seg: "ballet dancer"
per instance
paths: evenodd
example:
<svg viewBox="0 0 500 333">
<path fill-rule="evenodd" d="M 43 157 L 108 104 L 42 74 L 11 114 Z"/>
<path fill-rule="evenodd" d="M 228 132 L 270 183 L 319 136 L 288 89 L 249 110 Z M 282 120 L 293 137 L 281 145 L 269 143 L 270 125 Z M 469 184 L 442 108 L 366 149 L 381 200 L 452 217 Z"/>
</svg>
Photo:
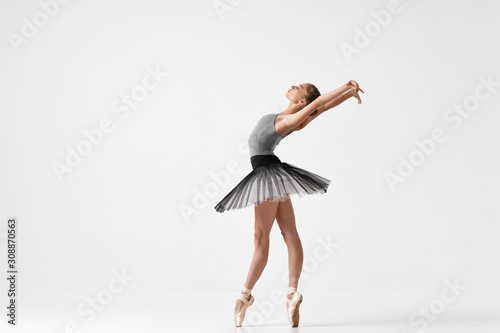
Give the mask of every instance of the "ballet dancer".
<svg viewBox="0 0 500 333">
<path fill-rule="evenodd" d="M 251 292 L 267 264 L 269 249 L 269 236 L 274 220 L 276 220 L 288 249 L 289 285 L 286 300 L 287 315 L 291 327 L 297 327 L 299 323 L 299 307 L 303 300 L 303 296 L 297 289 L 303 263 L 303 250 L 296 226 L 294 212 L 290 196 L 295 193 L 300 197 L 305 194 L 326 193 L 330 180 L 316 174 L 280 160 L 274 153 L 275 147 L 289 134 L 303 129 L 321 114 L 354 96 L 361 105 L 359 91 L 364 92 L 353 79 L 338 88 L 322 95 L 313 84 L 307 83 L 292 86 L 284 95 L 289 101 L 289 107 L 280 113 L 266 114 L 259 119 L 248 140 L 250 151 L 250 160 L 253 170 L 238 183 L 214 208 L 217 212 L 238 209 L 253 205 L 255 216 L 254 253 L 246 281 L 237 298 L 234 315 L 235 325 L 241 328 L 247 308 L 255 302 Z"/>
</svg>

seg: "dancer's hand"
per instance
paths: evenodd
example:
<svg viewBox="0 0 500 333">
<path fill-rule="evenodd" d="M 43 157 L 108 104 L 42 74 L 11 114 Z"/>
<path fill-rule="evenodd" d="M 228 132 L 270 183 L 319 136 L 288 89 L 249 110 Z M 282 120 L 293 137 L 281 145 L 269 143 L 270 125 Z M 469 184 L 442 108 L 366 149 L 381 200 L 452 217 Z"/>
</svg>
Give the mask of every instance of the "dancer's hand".
<svg viewBox="0 0 500 333">
<path fill-rule="evenodd" d="M 358 104 L 362 104 L 362 102 L 358 93 L 355 89 L 351 89 L 350 91 L 351 95 L 357 99 L 358 100 Z M 362 91 L 361 88 L 360 91 Z"/>
<path fill-rule="evenodd" d="M 349 87 L 355 88 L 353 89 L 357 92 L 361 91 L 363 93 L 365 92 L 360 88 L 358 83 L 356 81 L 352 80 L 350 80 L 346 85 Z"/>
</svg>

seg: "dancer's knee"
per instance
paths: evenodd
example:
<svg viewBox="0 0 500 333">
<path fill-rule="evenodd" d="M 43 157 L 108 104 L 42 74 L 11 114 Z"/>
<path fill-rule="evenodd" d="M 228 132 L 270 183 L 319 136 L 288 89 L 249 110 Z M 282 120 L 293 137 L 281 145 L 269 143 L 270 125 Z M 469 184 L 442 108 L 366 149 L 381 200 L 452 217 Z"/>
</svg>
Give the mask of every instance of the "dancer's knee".
<svg viewBox="0 0 500 333">
<path fill-rule="evenodd" d="M 269 233 L 266 232 L 262 230 L 256 230 L 254 234 L 254 242 L 255 248 L 259 248 L 268 249 L 269 247 Z"/>
<path fill-rule="evenodd" d="M 288 244 L 292 245 L 300 242 L 300 238 L 297 231 L 295 230 L 291 231 L 285 230 L 281 230 L 281 234 L 286 244 Z"/>
</svg>

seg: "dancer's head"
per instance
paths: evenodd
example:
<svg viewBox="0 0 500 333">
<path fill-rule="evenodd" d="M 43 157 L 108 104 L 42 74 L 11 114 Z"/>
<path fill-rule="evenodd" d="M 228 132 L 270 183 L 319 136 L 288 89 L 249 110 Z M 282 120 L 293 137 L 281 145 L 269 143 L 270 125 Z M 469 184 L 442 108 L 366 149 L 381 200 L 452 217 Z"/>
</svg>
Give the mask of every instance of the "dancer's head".
<svg viewBox="0 0 500 333">
<path fill-rule="evenodd" d="M 290 104 L 297 104 L 297 111 L 301 109 L 313 101 L 320 96 L 320 92 L 313 84 L 309 83 L 304 83 L 296 86 L 294 85 L 289 89 L 285 95 L 290 101 Z M 318 113 L 316 109 L 311 115 Z"/>
</svg>

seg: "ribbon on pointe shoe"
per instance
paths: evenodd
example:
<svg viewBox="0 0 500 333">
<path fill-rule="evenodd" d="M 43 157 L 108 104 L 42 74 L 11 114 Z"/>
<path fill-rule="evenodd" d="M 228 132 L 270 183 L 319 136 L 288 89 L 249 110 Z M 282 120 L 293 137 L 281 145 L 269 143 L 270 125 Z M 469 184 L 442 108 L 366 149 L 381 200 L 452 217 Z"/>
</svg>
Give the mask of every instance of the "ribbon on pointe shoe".
<svg viewBox="0 0 500 333">
<path fill-rule="evenodd" d="M 244 294 L 240 293 L 238 297 L 236 298 L 241 300 L 244 301 L 242 302 L 246 304 L 250 301 L 251 297 L 250 299 L 246 299 L 250 296 L 253 296 L 250 294 Z"/>
<path fill-rule="evenodd" d="M 248 296 L 251 296 L 251 292 L 252 290 L 245 287 L 243 287 L 241 292 L 239 293 L 238 298 L 239 299 L 243 301 L 246 304 L 252 298 L 248 299 L 247 300 Z"/>
</svg>

